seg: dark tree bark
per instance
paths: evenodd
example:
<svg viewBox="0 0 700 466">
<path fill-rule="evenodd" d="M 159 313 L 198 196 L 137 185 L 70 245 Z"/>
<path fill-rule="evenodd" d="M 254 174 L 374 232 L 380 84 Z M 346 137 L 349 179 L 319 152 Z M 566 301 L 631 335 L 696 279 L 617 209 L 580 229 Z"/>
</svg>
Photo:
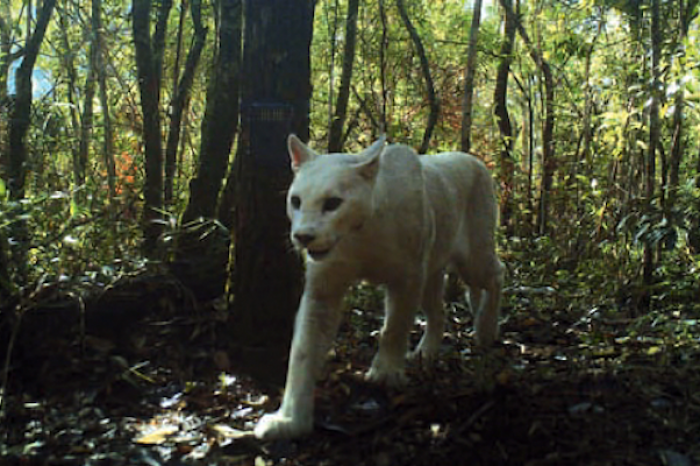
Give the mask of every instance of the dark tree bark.
<svg viewBox="0 0 700 466">
<path fill-rule="evenodd" d="M 236 176 L 235 241 L 235 265 L 231 290 L 233 297 L 233 333 L 240 348 L 254 351 L 238 351 L 258 376 L 279 382 L 283 381 L 295 314 L 299 302 L 301 270 L 300 258 L 291 250 L 287 237 L 289 226 L 285 211 L 285 193 L 292 179 L 286 140 L 290 131 L 307 141 L 309 133 L 309 103 L 311 95 L 310 72 L 310 53 L 315 1 L 311 0 L 246 0 L 246 13 L 243 88 L 244 105 L 241 136 L 233 168 Z"/>
<path fill-rule="evenodd" d="M 431 74 L 430 67 L 425 50 L 420 37 L 412 23 L 407 13 L 403 0 L 396 0 L 396 4 L 403 22 L 409 33 L 419 56 L 423 77 L 425 81 L 429 105 L 429 114 L 421 145 L 418 152 L 422 154 L 428 151 L 431 137 L 439 116 L 440 108 L 439 102 Z"/>
<path fill-rule="evenodd" d="M 7 23 L 11 18 L 9 8 L 9 4 L 3 4 L 0 13 L 0 121 L 8 121 L 7 114 L 9 107 L 9 100 L 7 92 L 7 84 L 10 64 L 18 57 L 11 55 L 12 40 L 11 31 L 11 25 Z M 10 253 L 4 232 L 0 231 L 0 302 L 5 302 L 10 296 L 14 294 L 14 287 L 11 278 Z M 5 128 L 3 124 L 0 133 L 0 167 L 4 167 L 9 163 L 6 159 L 6 152 L 5 148 L 6 142 Z"/>
<path fill-rule="evenodd" d="M 165 26 L 171 2 L 166 0 L 162 2 L 152 44 L 150 34 L 150 20 L 151 0 L 133 0 L 132 12 L 133 18 L 133 35 L 136 53 L 137 72 L 143 118 L 143 133 L 145 152 L 144 208 L 142 218 L 142 228 L 144 237 L 143 250 L 147 257 L 156 257 L 158 239 L 163 226 L 157 221 L 161 218 L 160 211 L 163 206 L 163 162 L 161 124 L 159 111 L 160 101 L 160 83 Z"/>
<path fill-rule="evenodd" d="M 155 73 L 159 87 L 160 87 L 162 80 L 164 54 L 165 50 L 165 38 L 167 34 L 167 28 L 170 11 L 172 7 L 172 0 L 159 0 L 160 7 L 158 10 L 156 24 L 152 39 L 152 50 L 154 62 Z"/>
<path fill-rule="evenodd" d="M 194 27 L 194 40 L 188 54 L 182 76 L 176 86 L 171 107 L 171 117 L 165 153 L 165 204 L 172 203 L 175 173 L 177 164 L 177 154 L 180 138 L 183 114 L 186 108 L 194 78 L 195 71 L 205 44 L 207 29 L 203 27 L 201 19 L 201 0 L 193 0 L 191 4 L 191 11 Z M 176 73 L 180 69 L 176 66 Z"/>
<path fill-rule="evenodd" d="M 207 104 L 202 122 L 198 172 L 190 182 L 190 197 L 181 221 L 185 227 L 178 241 L 175 261 L 170 264 L 172 272 L 201 299 L 211 299 L 224 294 L 229 262 L 229 245 L 232 216 L 233 189 L 235 185 L 232 170 L 220 202 L 218 215 L 225 228 L 215 221 L 217 214 L 217 203 L 229 161 L 232 143 L 238 127 L 239 111 L 239 94 L 243 0 L 223 0 L 217 4 L 219 18 L 213 67 L 207 91 Z M 190 71 L 194 70 L 194 54 L 199 52 L 193 47 L 187 65 Z M 199 6 L 194 20 L 199 23 Z M 180 91 L 185 89 L 185 74 Z M 205 31 L 200 29 L 201 40 Z"/>
<path fill-rule="evenodd" d="M 469 47 L 466 67 L 464 75 L 465 82 L 462 109 L 461 146 L 461 150 L 468 153 L 471 148 L 471 136 L 474 81 L 476 66 L 476 62 L 478 38 L 482 5 L 482 0 L 474 0 L 473 7 L 473 13 L 469 39 Z M 503 45 L 501 50 L 503 52 Z"/>
<path fill-rule="evenodd" d="M 38 54 L 46 32 L 47 27 L 55 6 L 56 0 L 45 0 L 39 12 L 34 32 L 28 36 L 23 59 L 15 74 L 15 84 L 16 94 L 10 119 L 9 136 L 9 152 L 8 183 L 10 199 L 18 201 L 25 197 L 25 185 L 27 169 L 27 153 L 25 139 L 29 127 L 32 101 L 32 75 Z M 13 224 L 13 235 L 17 248 L 14 252 L 13 262 L 22 275 L 26 265 L 25 249 L 28 244 L 27 232 L 25 222 L 18 218 Z"/>
<path fill-rule="evenodd" d="M 336 102 L 335 112 L 330 126 L 328 148 L 328 152 L 341 152 L 343 143 L 343 127 L 346 119 L 355 54 L 359 0 L 349 0 L 346 22 L 345 39 L 341 80 L 338 92 L 338 96 Z"/>
<path fill-rule="evenodd" d="M 685 103 L 683 86 L 680 78 L 676 81 L 677 87 L 674 101 L 673 124 L 673 135 L 670 153 L 669 175 L 666 189 L 668 201 L 668 211 L 675 205 L 680 178 L 679 174 L 685 143 L 684 119 Z M 681 76 L 685 75 L 686 69 L 686 48 L 685 44 L 690 24 L 693 18 L 690 13 L 695 10 L 698 2 L 697 0 L 691 0 L 686 3 L 686 0 L 678 0 L 678 20 L 680 28 L 677 40 L 677 55 L 680 62 L 680 69 L 679 73 Z"/>
<path fill-rule="evenodd" d="M 494 111 L 499 129 L 501 140 L 500 159 L 501 181 L 503 188 L 501 200 L 501 222 L 506 228 L 506 236 L 513 236 L 514 228 L 512 220 L 512 195 L 514 187 L 514 163 L 512 153 L 514 141 L 512 127 L 507 105 L 508 76 L 509 77 L 515 33 L 515 25 L 512 17 L 506 14 L 504 33 L 499 53 L 500 59 L 497 71 L 494 93 Z M 512 0 L 503 0 L 508 8 L 512 8 Z"/>
<path fill-rule="evenodd" d="M 174 186 L 173 188 L 177 161 L 177 154 L 178 146 L 177 141 L 174 145 L 174 152 L 172 148 L 173 143 L 170 139 L 174 137 L 179 141 L 180 134 L 179 125 L 176 128 L 176 135 L 172 134 L 175 109 L 173 108 L 175 104 L 175 99 L 178 93 L 178 89 L 182 57 L 183 39 L 185 23 L 188 7 L 188 0 L 181 0 L 180 4 L 174 63 L 172 75 L 172 84 L 170 108 L 171 115 L 165 150 L 164 163 L 164 203 L 167 207 L 172 203 Z"/>
<path fill-rule="evenodd" d="M 202 134 L 197 175 L 190 181 L 190 198 L 182 218 L 183 224 L 199 218 L 215 218 L 217 214 L 217 202 L 226 173 L 233 140 L 238 128 L 239 110 L 239 91 L 243 0 L 222 0 L 220 4 L 221 21 L 218 33 L 218 47 L 216 51 L 214 68 L 207 93 L 207 105 L 202 125 Z M 219 215 L 224 225 L 231 228 L 231 199 L 225 195 L 222 200 Z"/>
<path fill-rule="evenodd" d="M 545 116 L 542 130 L 543 162 L 543 175 L 538 216 L 538 228 L 541 235 L 548 234 L 548 222 L 549 198 L 551 193 L 556 165 L 553 136 L 555 118 L 554 113 L 554 81 L 550 65 L 544 58 L 541 52 L 534 46 L 522 24 L 510 5 L 504 0 L 499 0 L 507 15 L 510 16 L 532 59 L 542 74 L 544 82 L 544 98 Z"/>
<path fill-rule="evenodd" d="M 24 198 L 25 192 L 26 164 L 27 163 L 25 137 L 29 126 L 32 100 L 32 75 L 41 44 L 44 38 L 47 27 L 55 6 L 56 0 L 46 0 L 43 4 L 37 20 L 36 28 L 27 41 L 24 57 L 15 74 L 15 84 L 16 92 L 13 110 L 10 118 L 9 141 L 9 190 L 11 199 L 18 200 Z"/>
</svg>

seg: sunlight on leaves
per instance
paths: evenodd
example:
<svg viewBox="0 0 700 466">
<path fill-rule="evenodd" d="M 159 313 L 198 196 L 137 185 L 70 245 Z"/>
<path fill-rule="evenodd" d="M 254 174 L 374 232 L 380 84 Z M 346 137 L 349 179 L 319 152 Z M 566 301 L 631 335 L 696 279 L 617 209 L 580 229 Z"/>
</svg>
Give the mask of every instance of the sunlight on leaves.
<svg viewBox="0 0 700 466">
<path fill-rule="evenodd" d="M 137 443 L 142 444 L 153 445 L 162 444 L 166 442 L 170 437 L 178 431 L 178 426 L 173 426 L 168 425 L 164 426 L 161 426 L 152 431 L 145 434 L 133 440 Z"/>
</svg>

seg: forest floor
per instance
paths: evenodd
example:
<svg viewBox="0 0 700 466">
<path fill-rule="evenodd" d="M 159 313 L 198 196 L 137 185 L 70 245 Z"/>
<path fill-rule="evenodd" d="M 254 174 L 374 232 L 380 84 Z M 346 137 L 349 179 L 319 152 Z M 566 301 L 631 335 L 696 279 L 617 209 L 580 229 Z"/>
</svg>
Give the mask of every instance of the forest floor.
<svg viewBox="0 0 700 466">
<path fill-rule="evenodd" d="M 362 379 L 374 351 L 382 313 L 350 309 L 318 389 L 315 433 L 300 441 L 257 441 L 250 432 L 259 416 L 278 407 L 280 390 L 262 390 L 261 386 L 228 366 L 226 352 L 217 346 L 216 330 L 225 314 L 210 305 L 191 306 L 185 314 L 156 290 L 146 297 L 136 292 L 137 299 L 152 301 L 150 309 L 127 327 L 84 333 L 56 333 L 43 333 L 38 337 L 21 332 L 9 360 L 11 369 L 4 395 L 0 428 L 0 465 L 179 465 L 184 464 L 261 465 L 658 465 L 687 466 L 700 463 L 700 317 L 696 303 L 678 304 L 638 317 L 606 304 L 588 302 L 594 291 L 551 284 L 540 288 L 512 287 L 506 292 L 501 344 L 486 353 L 474 351 L 469 313 L 459 304 L 452 306 L 449 326 L 438 365 L 431 370 L 409 366 L 409 385 L 403 390 L 387 390 L 367 384 Z M 411 339 L 419 338 L 419 324 Z"/>
</svg>

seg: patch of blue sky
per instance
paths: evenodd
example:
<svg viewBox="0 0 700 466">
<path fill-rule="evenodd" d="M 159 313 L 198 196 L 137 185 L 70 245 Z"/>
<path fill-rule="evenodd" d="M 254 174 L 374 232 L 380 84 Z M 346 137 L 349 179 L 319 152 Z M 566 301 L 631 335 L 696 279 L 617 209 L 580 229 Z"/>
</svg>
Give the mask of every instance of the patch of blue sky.
<svg viewBox="0 0 700 466">
<path fill-rule="evenodd" d="M 48 94 L 53 88 L 51 76 L 50 72 L 41 68 L 35 67 L 32 74 L 32 88 L 33 98 L 40 99 Z M 10 67 L 7 86 L 8 86 L 8 92 L 11 96 L 15 94 L 15 73 L 17 69 L 21 64 L 22 58 L 14 61 Z"/>
</svg>

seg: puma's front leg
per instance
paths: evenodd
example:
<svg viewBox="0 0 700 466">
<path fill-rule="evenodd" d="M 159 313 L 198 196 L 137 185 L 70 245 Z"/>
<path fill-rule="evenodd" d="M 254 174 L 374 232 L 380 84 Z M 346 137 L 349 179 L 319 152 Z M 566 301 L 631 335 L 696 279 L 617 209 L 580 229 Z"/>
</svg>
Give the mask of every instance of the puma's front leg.
<svg viewBox="0 0 700 466">
<path fill-rule="evenodd" d="M 404 371 L 408 342 L 408 335 L 413 324 L 415 313 L 420 302 L 422 287 L 420 280 L 415 281 L 411 280 L 399 286 L 391 285 L 387 287 L 386 308 L 385 322 L 380 334 L 379 349 L 373 360 L 371 367 L 366 376 L 368 380 L 393 386 L 403 385 L 406 381 Z"/>
<path fill-rule="evenodd" d="M 311 432 L 313 428 L 314 386 L 326 355 L 337 331 L 340 319 L 340 298 L 314 298 L 305 291 L 296 319 L 291 349 L 284 396 L 278 412 L 262 416 L 255 429 L 255 435 L 261 439 L 298 437 Z"/>
</svg>

